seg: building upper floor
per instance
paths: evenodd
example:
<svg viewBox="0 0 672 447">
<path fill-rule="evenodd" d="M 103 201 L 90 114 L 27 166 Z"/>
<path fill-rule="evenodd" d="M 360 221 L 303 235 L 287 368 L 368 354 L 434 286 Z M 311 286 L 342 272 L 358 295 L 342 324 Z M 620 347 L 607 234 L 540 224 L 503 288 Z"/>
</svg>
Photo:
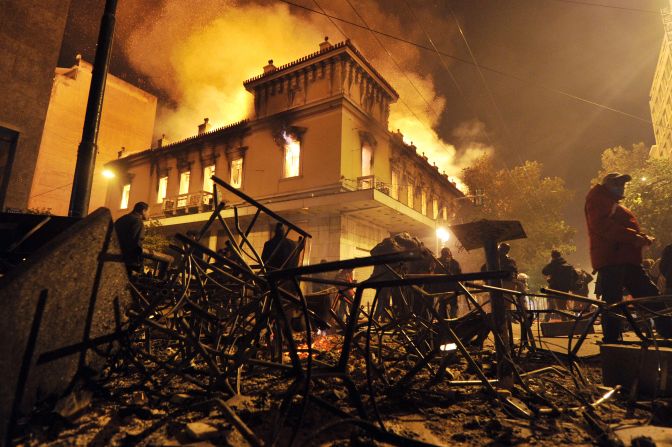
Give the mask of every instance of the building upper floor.
<svg viewBox="0 0 672 447">
<path fill-rule="evenodd" d="M 245 83 L 247 88 L 263 98 L 259 106 L 265 111 L 255 118 L 210 131 L 207 118 L 198 128 L 198 135 L 170 144 L 161 139 L 156 147 L 110 162 L 106 168 L 115 176 L 109 180 L 107 204 L 117 216 L 138 201 L 150 202 L 151 214 L 156 216 L 200 210 L 210 205 L 213 190 L 212 175 L 216 175 L 255 198 L 276 201 L 325 195 L 364 189 L 374 189 L 431 219 L 447 219 L 452 212 L 454 199 L 463 196 L 453 183 L 411 145 L 405 143 L 400 132 L 390 132 L 382 114 L 371 110 L 370 103 L 381 112 L 380 102 L 395 100 L 397 95 L 349 42 L 327 47 L 323 44 L 320 52 L 266 73 Z M 323 75 L 308 68 L 313 63 L 329 65 L 329 56 L 355 66 L 351 69 L 353 86 L 360 82 L 364 90 L 375 81 L 379 90 L 370 101 L 348 92 L 328 93 L 329 81 L 318 96 L 319 82 L 329 80 L 327 68 Z M 283 96 L 284 105 L 272 101 L 271 84 L 277 82 L 275 96 L 285 91 L 296 71 L 309 77 L 307 99 L 295 103 Z"/>
<path fill-rule="evenodd" d="M 650 92 L 650 107 L 656 143 L 652 149 L 651 155 L 657 157 L 672 158 L 672 0 L 668 0 L 670 5 L 662 10 L 662 18 L 664 29 L 664 33 L 658 60 Z"/>
</svg>

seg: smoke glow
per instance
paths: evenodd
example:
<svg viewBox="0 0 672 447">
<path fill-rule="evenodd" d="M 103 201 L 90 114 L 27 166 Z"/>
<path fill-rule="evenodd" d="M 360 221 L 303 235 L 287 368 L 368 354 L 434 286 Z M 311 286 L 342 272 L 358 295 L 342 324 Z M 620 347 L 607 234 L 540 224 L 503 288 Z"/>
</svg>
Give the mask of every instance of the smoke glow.
<svg viewBox="0 0 672 447">
<path fill-rule="evenodd" d="M 155 131 L 159 135 L 165 133 L 171 142 L 194 134 L 202 116 L 209 116 L 214 128 L 251 117 L 253 96 L 243 88 L 243 81 L 260 74 L 270 58 L 277 67 L 318 50 L 318 44 L 329 34 L 333 43 L 344 39 L 339 32 L 325 17 L 310 14 L 281 3 L 247 2 L 231 0 L 214 0 L 194 3 L 175 0 L 163 0 L 157 14 L 148 14 L 142 0 L 128 0 L 123 13 L 130 30 L 121 39 L 121 44 L 132 65 L 158 88 L 166 92 L 175 105 L 160 107 Z M 399 93 L 402 100 L 392 105 L 389 123 L 390 131 L 400 129 L 406 142 L 413 144 L 444 172 L 454 176 L 473 159 L 490 150 L 485 146 L 457 147 L 442 140 L 435 131 L 447 102 L 436 90 L 434 80 L 419 66 L 420 56 L 417 49 L 386 40 L 385 45 L 394 58 L 394 62 L 366 30 L 344 28 L 353 42 Z M 401 24 L 398 17 L 385 13 L 373 2 L 353 1 L 370 26 L 401 35 L 408 32 Z M 357 20 L 344 2 L 320 2 L 330 13 Z M 404 67 L 403 74 L 396 65 Z"/>
</svg>

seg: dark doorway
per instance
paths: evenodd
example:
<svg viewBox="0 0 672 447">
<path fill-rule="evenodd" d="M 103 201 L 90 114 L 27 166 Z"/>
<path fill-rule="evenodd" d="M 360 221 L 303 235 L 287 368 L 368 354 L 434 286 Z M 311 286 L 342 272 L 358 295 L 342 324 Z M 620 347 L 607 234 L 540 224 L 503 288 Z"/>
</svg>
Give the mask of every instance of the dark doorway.
<svg viewBox="0 0 672 447">
<path fill-rule="evenodd" d="M 18 132 L 0 126 L 0 211 L 5 210 L 5 200 L 15 155 L 16 147 L 19 135 Z"/>
</svg>

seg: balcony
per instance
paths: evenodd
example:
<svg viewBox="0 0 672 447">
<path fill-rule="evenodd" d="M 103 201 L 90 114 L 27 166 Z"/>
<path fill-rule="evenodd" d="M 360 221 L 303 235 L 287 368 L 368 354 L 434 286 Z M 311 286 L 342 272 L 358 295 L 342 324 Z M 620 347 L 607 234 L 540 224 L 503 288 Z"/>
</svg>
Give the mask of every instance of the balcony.
<svg viewBox="0 0 672 447">
<path fill-rule="evenodd" d="M 213 194 L 206 191 L 197 192 L 179 195 L 165 198 L 162 203 L 158 203 L 150 205 L 150 217 L 162 217 L 198 213 L 213 210 Z"/>
<path fill-rule="evenodd" d="M 375 175 L 371 175 L 367 176 L 357 177 L 357 185 L 356 189 L 359 190 L 375 189 L 387 195 L 390 195 L 390 186 L 382 181 L 376 179 Z"/>
</svg>

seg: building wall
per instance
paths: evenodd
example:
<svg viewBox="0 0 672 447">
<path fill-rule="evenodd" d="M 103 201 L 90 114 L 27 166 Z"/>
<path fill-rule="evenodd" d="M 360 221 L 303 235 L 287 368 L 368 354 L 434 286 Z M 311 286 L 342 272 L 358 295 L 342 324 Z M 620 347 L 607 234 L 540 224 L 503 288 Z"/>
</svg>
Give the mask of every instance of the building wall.
<svg viewBox="0 0 672 447">
<path fill-rule="evenodd" d="M 662 18 L 665 31 L 650 94 L 650 107 L 656 143 L 651 152 L 652 157 L 665 158 L 672 158 L 672 0 L 670 0 L 669 7 L 662 10 Z"/>
<path fill-rule="evenodd" d="M 18 142 L 4 201 L 0 194 L 0 209 L 25 209 L 28 205 L 28 201 L 51 91 L 52 81 L 63 37 L 70 0 L 50 1 L 22 0 L 3 0 L 0 10 L 0 126 L 18 132 Z"/>
<path fill-rule="evenodd" d="M 58 68 L 55 76 L 29 202 L 29 208 L 49 209 L 54 215 L 67 215 L 77 156 L 77 149 L 81 139 L 92 73 L 92 65 L 79 59 L 74 67 L 68 69 Z M 98 147 L 89 210 L 104 206 L 108 179 L 101 175 L 105 163 L 118 158 L 118 153 L 124 146 L 126 155 L 151 146 L 157 101 L 156 97 L 108 73 L 98 141 Z"/>
</svg>

